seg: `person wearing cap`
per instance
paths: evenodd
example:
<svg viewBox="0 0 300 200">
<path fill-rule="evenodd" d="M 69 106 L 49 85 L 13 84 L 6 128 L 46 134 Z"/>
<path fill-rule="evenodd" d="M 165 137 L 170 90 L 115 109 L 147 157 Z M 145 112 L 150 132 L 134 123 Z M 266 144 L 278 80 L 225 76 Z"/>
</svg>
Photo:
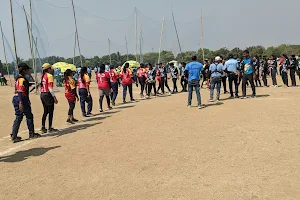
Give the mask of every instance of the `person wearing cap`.
<svg viewBox="0 0 300 200">
<path fill-rule="evenodd" d="M 87 117 L 91 115 L 92 115 L 93 101 L 92 96 L 90 92 L 90 85 L 91 81 L 88 75 L 87 71 L 87 67 L 82 67 L 78 78 L 78 85 L 79 89 L 80 103 L 82 114 L 83 117 Z M 87 103 L 87 107 L 88 109 L 86 113 L 86 102 Z"/>
<path fill-rule="evenodd" d="M 14 121 L 11 135 L 11 140 L 15 143 L 22 141 L 22 138 L 18 136 L 20 125 L 23 119 L 24 115 L 26 116 L 28 131 L 29 129 L 29 139 L 41 137 L 40 136 L 40 135 L 36 133 L 35 134 L 34 123 L 34 118 L 32 112 L 31 105 L 29 97 L 29 89 L 30 85 L 29 81 L 24 77 L 29 74 L 29 70 L 31 69 L 27 64 L 23 63 L 22 63 L 18 65 L 18 69 L 19 73 L 17 77 L 16 76 L 15 87 L 15 94 L 12 100 L 12 103 L 14 107 L 16 117 Z"/>
<path fill-rule="evenodd" d="M 40 97 L 43 105 L 44 111 L 42 118 L 42 125 L 41 132 L 43 133 L 47 133 L 47 130 L 45 125 L 47 116 L 49 115 L 49 119 L 48 117 L 49 123 L 48 132 L 55 132 L 59 130 L 53 128 L 52 125 L 53 121 L 54 109 L 54 104 L 57 104 L 58 102 L 53 89 L 54 85 L 54 81 L 53 76 L 51 73 L 53 71 L 52 66 L 52 65 L 48 63 L 44 63 L 42 67 L 43 70 L 41 80 L 41 85 L 40 89 L 41 93 Z"/>
<path fill-rule="evenodd" d="M 186 65 L 185 72 L 186 76 L 188 79 L 188 108 L 190 108 L 192 103 L 192 94 L 194 89 L 195 89 L 197 97 L 198 104 L 198 108 L 201 109 L 204 107 L 201 105 L 200 86 L 200 77 L 201 73 L 203 70 L 203 65 L 199 62 L 197 62 L 197 57 L 193 55 L 191 59 L 192 61 Z"/>
<path fill-rule="evenodd" d="M 229 55 L 229 60 L 226 61 L 224 66 L 225 70 L 228 75 L 229 87 L 231 98 L 234 98 L 233 88 L 233 84 L 234 82 L 235 90 L 235 98 L 239 98 L 238 93 L 239 83 L 239 66 L 238 61 L 234 59 L 232 54 Z"/>
<path fill-rule="evenodd" d="M 170 70 L 173 83 L 173 93 L 178 93 L 177 83 L 178 77 L 178 71 L 177 67 L 174 66 L 174 63 L 170 63 Z"/>
<path fill-rule="evenodd" d="M 181 64 L 180 74 L 181 76 L 181 81 L 182 91 L 180 92 L 187 92 L 187 87 L 188 83 L 187 79 L 185 75 L 185 71 L 186 63 L 184 62 L 182 63 Z"/>
<path fill-rule="evenodd" d="M 219 56 L 218 55 L 215 59 L 215 62 L 210 65 L 209 72 L 208 72 L 210 79 L 210 97 L 209 102 L 213 102 L 214 90 L 216 86 L 217 92 L 217 96 L 216 98 L 218 102 L 220 99 L 220 94 L 222 79 L 223 69 L 222 58 Z"/>
<path fill-rule="evenodd" d="M 247 98 L 246 93 L 246 87 L 247 81 L 249 81 L 252 89 L 252 98 L 255 98 L 256 96 L 256 90 L 253 78 L 253 71 L 254 73 L 253 64 L 253 60 L 249 55 L 249 51 L 247 50 L 246 49 L 243 53 L 244 58 L 241 63 L 242 69 L 243 78 L 242 79 L 242 90 L 243 94 L 242 99 L 246 99 Z"/>
<path fill-rule="evenodd" d="M 76 122 L 78 122 L 78 120 L 74 118 L 74 111 L 76 103 L 76 101 L 80 101 L 79 100 L 76 89 L 76 84 L 74 79 L 73 78 L 73 72 L 69 69 L 67 69 L 64 73 L 64 78 L 63 83 L 65 90 L 65 96 L 68 102 L 69 106 L 68 117 L 66 122 L 69 124 L 73 124 Z"/>
</svg>

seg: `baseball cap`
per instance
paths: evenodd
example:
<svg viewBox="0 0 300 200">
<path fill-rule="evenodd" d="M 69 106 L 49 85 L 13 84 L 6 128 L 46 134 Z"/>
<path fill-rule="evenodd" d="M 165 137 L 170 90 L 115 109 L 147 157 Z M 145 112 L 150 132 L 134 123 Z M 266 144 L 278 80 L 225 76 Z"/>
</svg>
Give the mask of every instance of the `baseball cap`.
<svg viewBox="0 0 300 200">
<path fill-rule="evenodd" d="M 31 68 L 25 63 L 20 63 L 18 66 L 19 71 L 31 69 L 33 68 Z"/>
<path fill-rule="evenodd" d="M 51 68 L 52 68 L 52 65 L 48 63 L 44 63 L 42 67 L 43 71 L 44 70 Z"/>
<path fill-rule="evenodd" d="M 220 56 L 216 56 L 218 57 L 215 57 L 215 61 L 221 61 L 222 60 Z"/>
</svg>

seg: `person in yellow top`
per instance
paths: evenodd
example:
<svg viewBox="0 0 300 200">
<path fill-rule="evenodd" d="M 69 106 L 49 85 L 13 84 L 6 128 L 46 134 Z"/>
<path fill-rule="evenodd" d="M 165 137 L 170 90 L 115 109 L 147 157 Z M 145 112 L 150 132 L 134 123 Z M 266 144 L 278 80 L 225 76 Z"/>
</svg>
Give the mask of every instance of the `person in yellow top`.
<svg viewBox="0 0 300 200">
<path fill-rule="evenodd" d="M 53 86 L 54 88 L 54 79 L 52 73 L 51 75 L 52 70 L 53 72 L 52 65 L 48 63 L 44 63 L 42 67 L 43 71 L 41 79 L 41 85 L 40 89 L 41 93 L 40 97 L 43 105 L 44 111 L 42 119 L 42 125 L 41 132 L 43 133 L 47 133 L 47 130 L 45 126 L 47 116 L 49 115 L 49 123 L 48 132 L 55 132 L 59 130 L 53 128 L 52 126 L 54 110 L 54 104 L 55 104 L 59 103 L 54 93 Z"/>
</svg>

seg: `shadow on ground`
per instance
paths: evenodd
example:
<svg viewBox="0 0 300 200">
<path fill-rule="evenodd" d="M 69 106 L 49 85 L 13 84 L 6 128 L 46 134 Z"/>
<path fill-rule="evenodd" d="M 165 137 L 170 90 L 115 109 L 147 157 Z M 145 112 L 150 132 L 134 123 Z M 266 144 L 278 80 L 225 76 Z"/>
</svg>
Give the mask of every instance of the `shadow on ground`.
<svg viewBox="0 0 300 200">
<path fill-rule="evenodd" d="M 53 146 L 55 147 L 43 148 L 35 148 L 23 151 L 19 151 L 12 155 L 1 157 L 0 158 L 0 162 L 11 162 L 9 163 L 19 162 L 23 161 L 31 157 L 37 157 L 42 155 L 48 152 L 48 151 L 56 149 L 62 147 L 60 146 Z"/>
</svg>

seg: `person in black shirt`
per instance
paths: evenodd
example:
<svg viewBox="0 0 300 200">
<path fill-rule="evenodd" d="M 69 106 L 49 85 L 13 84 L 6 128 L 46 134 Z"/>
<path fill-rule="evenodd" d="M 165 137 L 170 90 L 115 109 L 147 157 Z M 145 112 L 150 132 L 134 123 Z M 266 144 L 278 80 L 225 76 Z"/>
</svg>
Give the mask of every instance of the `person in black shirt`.
<svg viewBox="0 0 300 200">
<path fill-rule="evenodd" d="M 290 59 L 290 63 L 289 67 L 290 71 L 290 76 L 292 84 L 292 87 L 296 87 L 296 79 L 295 75 L 298 64 L 298 62 L 295 55 L 292 55 Z"/>
<path fill-rule="evenodd" d="M 185 75 L 185 71 L 186 63 L 184 62 L 180 64 L 182 65 L 180 70 L 181 80 L 182 91 L 180 92 L 187 92 L 187 86 L 188 82 L 186 77 Z"/>
<path fill-rule="evenodd" d="M 254 78 L 256 85 L 256 87 L 258 87 L 258 83 L 261 88 L 261 85 L 262 87 L 261 82 L 259 78 L 259 71 L 260 63 L 258 59 L 258 56 L 254 56 L 253 59 L 253 66 L 254 70 L 253 68 L 254 74 Z"/>
<path fill-rule="evenodd" d="M 261 63 L 261 67 L 260 65 L 261 69 L 261 75 L 264 85 L 264 87 L 268 87 L 267 75 L 269 74 L 268 67 L 268 62 L 266 57 L 264 56 L 262 61 Z"/>
</svg>

